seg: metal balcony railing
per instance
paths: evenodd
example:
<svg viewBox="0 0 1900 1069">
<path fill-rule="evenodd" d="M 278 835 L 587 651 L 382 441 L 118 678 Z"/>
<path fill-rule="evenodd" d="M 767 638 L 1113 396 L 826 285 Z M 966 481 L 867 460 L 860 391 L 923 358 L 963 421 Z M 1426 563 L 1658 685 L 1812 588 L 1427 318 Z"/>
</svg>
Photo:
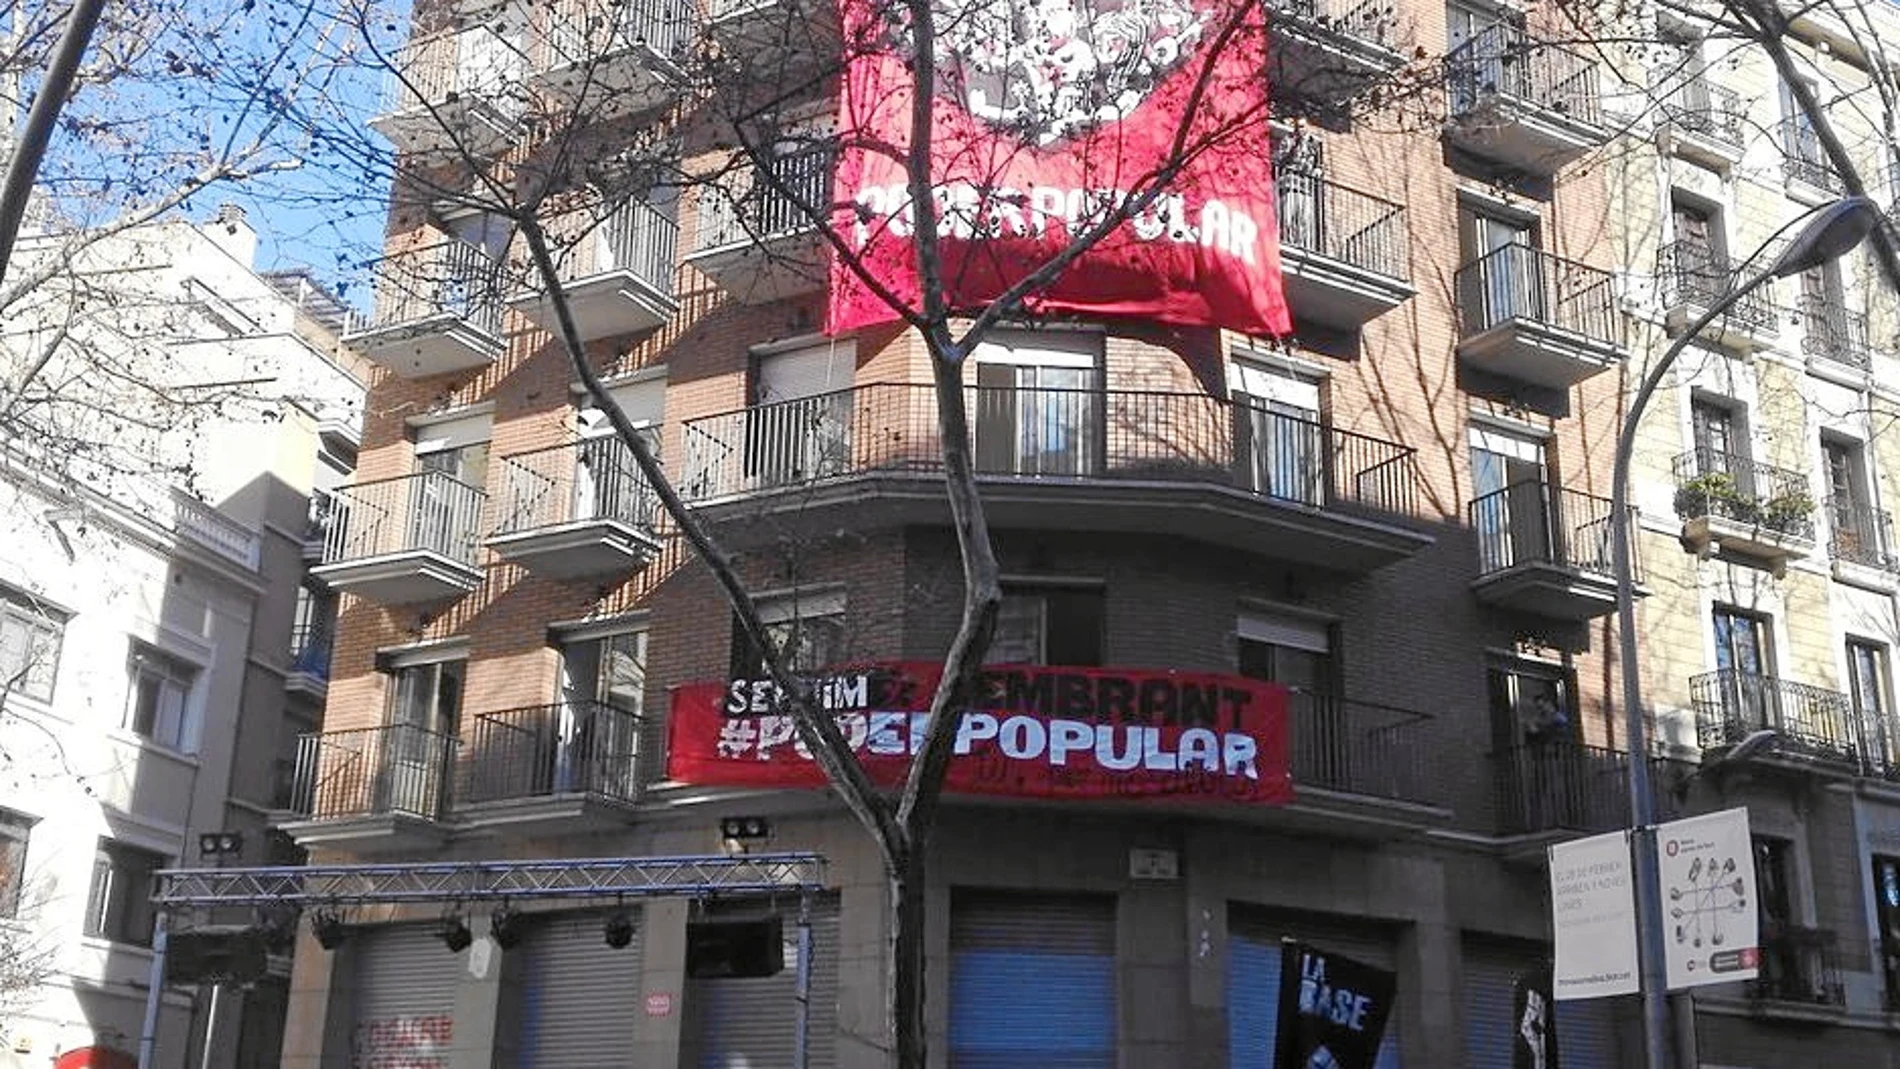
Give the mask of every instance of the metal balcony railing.
<svg viewBox="0 0 1900 1069">
<path fill-rule="evenodd" d="M 1679 129 L 1737 149 L 1743 147 L 1744 110 L 1738 94 L 1727 88 L 1712 84 L 1700 77 L 1690 77 L 1672 89 L 1664 105 L 1669 120 Z"/>
<path fill-rule="evenodd" d="M 449 783 L 459 741 L 453 737 L 410 725 L 393 725 L 381 727 L 307 734 L 299 737 L 290 809 L 308 819 L 338 819 L 399 813 L 428 820 L 440 819 L 447 812 Z"/>
<path fill-rule="evenodd" d="M 776 158 L 767 165 L 770 172 L 793 197 L 746 169 L 736 174 L 728 192 L 709 188 L 700 194 L 698 249 L 704 250 L 769 239 L 814 228 L 814 218 L 801 204 L 829 213 L 835 147 L 821 143 Z"/>
<path fill-rule="evenodd" d="M 1583 124 L 1601 126 L 1602 116 L 1596 63 L 1582 53 L 1536 38 L 1520 27 L 1498 22 L 1482 30 L 1448 54 L 1444 63 L 1452 115 L 1460 117 L 1480 107 L 1490 96 L 1502 95 Z"/>
<path fill-rule="evenodd" d="M 1470 522 L 1478 535 L 1481 577 L 1524 564 L 1548 564 L 1606 576 L 1613 573 L 1611 533 L 1612 500 L 1579 491 L 1553 487 L 1539 480 L 1526 480 L 1477 498 L 1469 504 Z M 1632 557 L 1633 570 L 1640 578 L 1640 561 Z M 1629 507 L 1633 530 L 1636 509 Z"/>
<path fill-rule="evenodd" d="M 1395 47 L 1397 39 L 1397 20 L 1395 6 L 1387 0 L 1268 0 L 1268 10 L 1281 18 L 1318 30 L 1349 38 L 1354 41 L 1389 49 Z"/>
<path fill-rule="evenodd" d="M 649 530 L 658 514 L 658 499 L 637 467 L 630 449 L 617 437 L 607 435 L 504 457 L 496 534 L 512 534 L 584 520 L 614 520 Z"/>
<path fill-rule="evenodd" d="M 1779 141 L 1783 154 L 1783 170 L 1788 177 L 1830 194 L 1838 194 L 1844 191 L 1840 179 L 1826 159 L 1818 134 L 1810 123 L 1800 116 L 1784 116 L 1779 125 Z"/>
<path fill-rule="evenodd" d="M 1790 1003 L 1823 1007 L 1844 1008 L 1846 1003 L 1839 967 L 1837 935 L 1829 930 L 1764 921 L 1761 933 L 1761 955 L 1757 979 L 1747 982 L 1747 995 L 1756 1001 Z"/>
<path fill-rule="evenodd" d="M 1871 366 L 1868 319 L 1865 313 L 1842 308 L 1823 296 L 1816 294 L 1802 294 L 1797 304 L 1802 328 L 1802 350 L 1804 355 L 1822 358 L 1844 366 L 1864 371 Z"/>
<path fill-rule="evenodd" d="M 426 108 L 438 108 L 457 101 L 478 100 L 502 113 L 517 114 L 523 103 L 521 84 L 526 67 L 520 47 L 485 24 L 411 40 L 399 50 L 384 80 L 380 113 L 388 115 Z"/>
<path fill-rule="evenodd" d="M 333 644 L 333 623 L 306 621 L 295 625 L 292 632 L 289 669 L 290 673 L 300 673 L 326 681 L 329 677 Z"/>
<path fill-rule="evenodd" d="M 455 238 L 385 257 L 374 265 L 375 282 L 373 311 L 364 329 L 371 331 L 422 324 L 445 316 L 491 335 L 499 335 L 501 321 L 500 264 L 482 248 Z"/>
<path fill-rule="evenodd" d="M 1395 279 L 1409 279 L 1409 238 L 1404 207 L 1333 182 L 1320 175 L 1292 169 L 1275 176 L 1281 243 Z"/>
<path fill-rule="evenodd" d="M 1459 268 L 1455 276 L 1463 335 L 1469 337 L 1514 321 L 1526 321 L 1569 331 L 1600 343 L 1618 345 L 1618 323 L 1612 274 L 1529 246 L 1512 244 L 1499 247 Z"/>
<path fill-rule="evenodd" d="M 1673 464 L 1677 488 L 1674 505 L 1683 519 L 1715 517 L 1804 539 L 1814 538 L 1814 505 L 1804 474 L 1752 461 L 1745 456 L 1709 449 L 1696 449 L 1677 456 Z"/>
<path fill-rule="evenodd" d="M 1629 827 L 1628 785 L 1630 753 L 1563 740 L 1552 740 L 1517 746 L 1494 755 L 1493 764 L 1497 796 L 1497 814 L 1500 834 L 1520 834 L 1562 829 L 1596 832 Z"/>
<path fill-rule="evenodd" d="M 1832 559 L 1888 571 L 1900 570 L 1900 560 L 1893 552 L 1890 514 L 1882 510 L 1841 498 L 1830 498 L 1826 506 L 1830 522 L 1829 552 Z"/>
<path fill-rule="evenodd" d="M 215 507 L 174 489 L 172 494 L 175 530 L 222 557 L 247 569 L 256 569 L 260 563 L 261 539 L 258 532 L 226 516 Z"/>
<path fill-rule="evenodd" d="M 679 227 L 671 204 L 660 206 L 643 202 L 629 202 L 603 220 L 585 217 L 586 232 L 573 239 L 558 267 L 562 283 L 569 283 L 615 271 L 626 271 L 658 293 L 671 299 L 674 293 L 674 269 Z M 537 290 L 541 285 L 538 275 L 534 280 Z"/>
<path fill-rule="evenodd" d="M 1309 787 L 1388 800 L 1431 803 L 1438 799 L 1430 733 L 1435 730 L 1435 719 L 1430 714 L 1373 703 L 1295 691 L 1290 696 L 1288 713 L 1292 737 L 1291 769 L 1296 788 Z"/>
<path fill-rule="evenodd" d="M 1696 714 L 1698 743 L 1703 749 L 1733 746 L 1759 730 L 1774 730 L 1780 737 L 1775 752 L 1804 754 L 1812 757 L 1858 763 L 1860 746 L 1851 702 L 1847 694 L 1763 675 L 1726 669 L 1693 677 L 1690 681 L 1691 701 Z"/>
<path fill-rule="evenodd" d="M 663 57 L 671 57 L 689 40 L 694 28 L 693 6 L 685 0 L 561 0 L 548 23 L 546 68 L 585 64 L 626 50 L 646 48 Z"/>
<path fill-rule="evenodd" d="M 460 799 L 470 804 L 578 794 L 629 802 L 637 798 L 639 783 L 637 763 L 639 719 L 632 713 L 598 701 L 569 701 L 561 704 L 520 708 L 476 716 L 463 769 Z"/>
<path fill-rule="evenodd" d="M 408 552 L 431 552 L 473 566 L 481 511 L 486 494 L 442 472 L 431 471 L 344 487 L 333 490 L 334 505 L 324 547 L 323 563 L 329 564 Z"/>
<path fill-rule="evenodd" d="M 1234 400 L 1193 393 L 970 387 L 967 393 L 976 466 L 986 476 L 1223 484 L 1272 500 L 1321 509 L 1348 508 L 1414 516 L 1417 488 L 1411 448 Z M 929 384 L 880 383 L 710 416 L 685 424 L 686 495 L 698 501 L 872 473 L 934 474 L 941 471 L 935 388 Z"/>
<path fill-rule="evenodd" d="M 1674 242 L 1659 249 L 1658 268 L 1662 303 L 1668 307 L 1686 304 L 1706 309 L 1729 293 L 1736 280 L 1736 274 L 1724 255 L 1700 243 Z M 1766 289 L 1758 288 L 1747 293 L 1730 305 L 1724 317 L 1758 333 L 1772 332 L 1776 324 L 1777 312 Z"/>
</svg>

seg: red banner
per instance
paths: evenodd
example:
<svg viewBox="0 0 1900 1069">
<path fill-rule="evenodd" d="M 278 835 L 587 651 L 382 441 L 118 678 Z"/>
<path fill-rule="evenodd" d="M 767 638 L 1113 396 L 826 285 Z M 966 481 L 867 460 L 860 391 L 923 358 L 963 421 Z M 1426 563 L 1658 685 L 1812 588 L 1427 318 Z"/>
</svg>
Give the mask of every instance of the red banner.
<svg viewBox="0 0 1900 1069">
<path fill-rule="evenodd" d="M 1026 666 L 986 668 L 982 680 L 985 698 L 962 716 L 946 787 L 957 792 L 1052 798 L 1142 797 L 1280 804 L 1292 800 L 1284 687 L 1227 675 Z M 773 682 L 762 679 L 674 687 L 669 720 L 668 778 L 685 783 L 770 788 L 824 787 L 826 778 L 798 737 Z M 875 781 L 884 786 L 900 785 L 924 736 L 941 665 L 901 663 L 848 669 L 814 680 L 816 692 Z"/>
<path fill-rule="evenodd" d="M 1291 331 L 1282 285 L 1270 159 L 1263 17 L 1257 0 L 979 0 L 943 7 L 936 18 L 938 83 L 931 114 L 931 165 L 946 296 L 953 310 L 980 308 L 1023 279 L 1170 167 L 1179 167 L 1159 198 L 1123 222 L 1028 300 L 1026 310 L 1147 319 L 1277 336 Z M 900 7 L 876 0 L 840 0 L 849 48 L 840 108 L 835 228 L 875 277 L 913 308 L 921 290 L 913 247 L 914 217 L 905 166 L 915 85 Z M 827 324 L 833 333 L 898 319 L 892 308 L 834 256 Z"/>
</svg>

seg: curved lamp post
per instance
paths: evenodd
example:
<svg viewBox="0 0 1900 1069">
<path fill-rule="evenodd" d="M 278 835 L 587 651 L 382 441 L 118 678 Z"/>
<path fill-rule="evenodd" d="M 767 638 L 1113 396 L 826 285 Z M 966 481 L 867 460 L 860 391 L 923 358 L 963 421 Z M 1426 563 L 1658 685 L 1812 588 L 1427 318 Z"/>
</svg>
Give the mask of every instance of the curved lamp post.
<svg viewBox="0 0 1900 1069">
<path fill-rule="evenodd" d="M 1647 1069 L 1668 1069 L 1666 995 L 1660 898 L 1655 840 L 1655 802 L 1647 758 L 1648 744 L 1642 711 L 1631 560 L 1631 532 L 1628 514 L 1628 484 L 1636 433 L 1642 413 L 1681 353 L 1713 322 L 1753 290 L 1772 280 L 1796 274 L 1832 261 L 1857 246 L 1880 221 L 1880 209 L 1866 197 L 1848 197 L 1820 206 L 1788 223 L 1768 243 L 1805 218 L 1806 225 L 1772 263 L 1744 280 L 1740 278 L 1672 342 L 1644 377 L 1623 420 L 1613 461 L 1611 536 L 1615 576 L 1626 739 L 1631 755 L 1629 779 L 1640 973 Z M 1760 256 L 1765 244 L 1743 266 Z"/>
</svg>

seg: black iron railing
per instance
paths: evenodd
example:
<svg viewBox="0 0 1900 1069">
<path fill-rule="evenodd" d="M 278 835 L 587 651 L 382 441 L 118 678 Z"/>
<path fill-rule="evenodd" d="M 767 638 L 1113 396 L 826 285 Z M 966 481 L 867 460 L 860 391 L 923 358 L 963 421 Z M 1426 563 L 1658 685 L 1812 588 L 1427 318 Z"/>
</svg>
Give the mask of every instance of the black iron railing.
<svg viewBox="0 0 1900 1069">
<path fill-rule="evenodd" d="M 1526 480 L 1475 499 L 1469 505 L 1470 523 L 1478 535 L 1481 577 L 1526 564 L 1547 564 L 1603 575 L 1612 575 L 1612 502 L 1608 498 L 1549 485 L 1539 480 Z M 1640 577 L 1640 562 L 1632 558 L 1633 571 Z M 1635 508 L 1629 508 L 1633 530 Z"/>
<path fill-rule="evenodd" d="M 1268 0 L 1267 6 L 1273 14 L 1297 27 L 1339 35 L 1360 43 L 1389 49 L 1395 46 L 1397 35 L 1396 7 L 1388 0 Z"/>
<path fill-rule="evenodd" d="M 1804 355 L 1822 358 L 1844 366 L 1864 371 L 1872 365 L 1867 314 L 1839 307 L 1826 297 L 1816 294 L 1803 294 L 1797 303 L 1802 331 L 1802 350 Z"/>
<path fill-rule="evenodd" d="M 1469 337 L 1513 321 L 1525 321 L 1570 331 L 1603 344 L 1619 344 L 1618 321 L 1612 275 L 1608 272 L 1524 245 L 1501 246 L 1459 268 L 1455 277 L 1463 335 Z"/>
<path fill-rule="evenodd" d="M 1690 681 L 1691 701 L 1696 714 L 1698 742 L 1704 749 L 1734 746 L 1758 731 L 1773 730 L 1779 737 L 1774 750 L 1828 760 L 1858 764 L 1861 746 L 1852 705 L 1847 694 L 1764 675 L 1726 669 L 1693 677 Z"/>
<path fill-rule="evenodd" d="M 1517 746 L 1493 755 L 1499 829 L 1501 834 L 1519 834 L 1564 829 L 1594 832 L 1629 827 L 1628 781 L 1630 753 L 1558 739 Z"/>
<path fill-rule="evenodd" d="M 375 263 L 373 311 L 364 329 L 374 331 L 426 323 L 439 318 L 450 318 L 491 335 L 498 335 L 501 321 L 500 266 L 483 248 L 457 239 L 451 239 L 387 257 Z"/>
<path fill-rule="evenodd" d="M 1484 28 L 1448 54 L 1445 61 L 1447 88 L 1453 116 L 1462 116 L 1480 108 L 1492 95 L 1504 96 L 1583 124 L 1601 126 L 1602 116 L 1596 63 L 1580 52 L 1536 38 L 1517 26 L 1501 23 Z"/>
<path fill-rule="evenodd" d="M 331 819 L 396 814 L 434 820 L 447 813 L 449 784 L 459 740 L 409 724 L 380 727 L 307 734 L 299 737 L 290 809 L 308 819 Z"/>
<path fill-rule="evenodd" d="M 1837 935 L 1830 930 L 1764 922 L 1761 933 L 1761 955 L 1757 979 L 1747 982 L 1747 993 L 1753 1000 L 1838 1008 L 1845 1006 L 1844 988 L 1840 979 Z"/>
<path fill-rule="evenodd" d="M 1669 120 L 1681 131 L 1701 136 L 1738 149 L 1743 147 L 1744 111 L 1738 94 L 1727 88 L 1712 84 L 1700 77 L 1691 77 L 1678 84 L 1670 93 L 1664 105 Z"/>
<path fill-rule="evenodd" d="M 1711 449 L 1696 449 L 1675 457 L 1674 470 L 1677 487 L 1674 506 L 1683 519 L 1714 517 L 1799 538 L 1813 539 L 1815 505 L 1804 474 L 1752 461 L 1748 457 Z"/>
<path fill-rule="evenodd" d="M 1889 571 L 1900 570 L 1900 561 L 1893 552 L 1890 515 L 1885 511 L 1841 498 L 1830 498 L 1826 506 L 1830 522 L 1829 551 L 1831 559 Z"/>
<path fill-rule="evenodd" d="M 1417 488 L 1411 448 L 1234 400 L 1192 393 L 973 387 L 967 391 L 976 466 L 983 477 L 1225 484 L 1267 499 L 1320 509 L 1357 509 L 1414 516 Z M 686 474 L 680 483 L 689 499 L 700 500 L 785 488 L 864 474 L 933 474 L 941 471 L 936 402 L 932 385 L 880 383 L 706 417 L 685 424 Z"/>
<path fill-rule="evenodd" d="M 774 158 L 766 166 L 777 185 L 745 168 L 737 172 L 729 191 L 702 193 L 700 203 L 698 249 L 703 250 L 768 239 L 811 229 L 817 224 L 809 208 L 826 214 L 831 204 L 831 186 L 836 150 L 831 144 L 817 144 Z"/>
<path fill-rule="evenodd" d="M 638 792 L 638 718 L 629 712 L 598 701 L 573 701 L 487 713 L 476 716 L 469 742 L 469 754 L 463 763 L 460 800 L 471 803 L 519 800 L 560 795 L 589 795 L 623 801 L 634 801 Z"/>
<path fill-rule="evenodd" d="M 329 622 L 304 621 L 294 625 L 292 633 L 289 671 L 327 681 L 329 677 L 333 644 L 333 625 Z"/>
<path fill-rule="evenodd" d="M 1828 162 L 1817 132 L 1804 116 L 1792 115 L 1782 118 L 1779 129 L 1779 140 L 1783 155 L 1783 170 L 1787 177 L 1828 193 L 1838 194 L 1844 190 L 1840 179 Z"/>
<path fill-rule="evenodd" d="M 1295 169 L 1275 175 L 1281 244 L 1401 280 L 1409 277 L 1409 236 L 1403 206 L 1332 182 L 1322 176 Z"/>
<path fill-rule="evenodd" d="M 1439 800 L 1432 742 L 1436 719 L 1427 713 L 1344 698 L 1297 692 L 1290 694 L 1291 769 L 1296 789 L 1307 787 L 1396 801 L 1433 803 Z"/>
<path fill-rule="evenodd" d="M 1662 302 L 1667 306 L 1689 305 L 1706 310 L 1727 295 L 1737 280 L 1736 273 L 1724 255 L 1702 243 L 1678 242 L 1663 246 L 1659 251 L 1658 268 Z M 1778 314 L 1769 294 L 1764 288 L 1755 288 L 1733 302 L 1724 314 L 1726 319 L 1758 333 L 1773 332 Z"/>
<path fill-rule="evenodd" d="M 616 435 L 591 438 L 504 457 L 496 534 L 512 534 L 586 520 L 612 520 L 649 530 L 658 514 L 658 498 L 637 467 L 630 449 Z"/>
<path fill-rule="evenodd" d="M 475 558 L 477 528 L 486 494 L 440 471 L 432 471 L 338 488 L 332 494 L 333 502 L 323 558 L 326 564 L 406 552 L 434 552 L 471 566 Z"/>
</svg>

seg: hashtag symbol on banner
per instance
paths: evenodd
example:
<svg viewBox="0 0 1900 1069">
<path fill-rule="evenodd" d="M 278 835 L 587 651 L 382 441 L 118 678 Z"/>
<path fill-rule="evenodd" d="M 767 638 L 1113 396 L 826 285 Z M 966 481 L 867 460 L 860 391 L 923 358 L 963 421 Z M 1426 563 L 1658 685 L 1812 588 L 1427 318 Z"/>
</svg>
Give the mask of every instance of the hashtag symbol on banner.
<svg viewBox="0 0 1900 1069">
<path fill-rule="evenodd" d="M 716 752 L 720 758 L 735 758 L 744 756 L 752 747 L 758 736 L 758 730 L 754 724 L 746 720 L 727 720 L 722 727 L 717 741 Z"/>
</svg>

